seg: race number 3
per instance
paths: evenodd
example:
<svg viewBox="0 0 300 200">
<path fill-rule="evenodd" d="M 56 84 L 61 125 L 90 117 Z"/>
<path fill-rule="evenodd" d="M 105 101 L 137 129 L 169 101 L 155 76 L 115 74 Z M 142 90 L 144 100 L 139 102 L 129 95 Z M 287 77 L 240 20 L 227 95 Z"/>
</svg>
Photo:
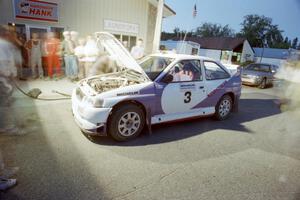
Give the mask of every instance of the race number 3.
<svg viewBox="0 0 300 200">
<path fill-rule="evenodd" d="M 185 92 L 184 97 L 185 95 L 184 103 L 190 103 L 191 102 L 192 94 L 189 90 L 188 92 Z"/>
</svg>

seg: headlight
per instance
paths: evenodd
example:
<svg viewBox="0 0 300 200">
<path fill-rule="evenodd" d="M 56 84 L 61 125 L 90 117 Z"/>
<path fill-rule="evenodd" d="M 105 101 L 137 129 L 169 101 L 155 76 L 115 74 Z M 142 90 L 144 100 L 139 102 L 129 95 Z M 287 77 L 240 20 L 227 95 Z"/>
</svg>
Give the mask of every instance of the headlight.
<svg viewBox="0 0 300 200">
<path fill-rule="evenodd" d="M 89 97 L 85 97 L 87 98 L 84 98 L 84 101 L 89 104 L 93 106 L 93 107 L 100 108 L 103 106 L 103 99 L 93 98 Z"/>
<path fill-rule="evenodd" d="M 92 104 L 94 107 L 99 108 L 103 107 L 103 99 L 100 99 L 94 98 Z"/>
<path fill-rule="evenodd" d="M 260 79 L 260 76 L 254 75 L 247 75 L 250 77 L 256 79 Z"/>
</svg>

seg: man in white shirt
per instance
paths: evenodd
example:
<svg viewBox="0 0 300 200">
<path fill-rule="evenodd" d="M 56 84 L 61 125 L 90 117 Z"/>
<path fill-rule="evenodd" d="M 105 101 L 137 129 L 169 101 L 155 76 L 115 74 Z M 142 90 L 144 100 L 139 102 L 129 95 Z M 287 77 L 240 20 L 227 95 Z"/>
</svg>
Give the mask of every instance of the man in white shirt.
<svg viewBox="0 0 300 200">
<path fill-rule="evenodd" d="M 137 41 L 137 45 L 133 47 L 132 46 L 131 55 L 132 55 L 134 59 L 139 60 L 144 57 L 144 52 L 143 41 L 144 40 L 140 39 Z"/>
<path fill-rule="evenodd" d="M 79 38 L 78 43 L 79 45 L 74 49 L 75 53 L 76 57 L 77 55 L 78 65 L 79 71 L 78 78 L 81 79 L 85 78 L 87 75 L 85 73 L 85 39 L 81 38 Z"/>
<path fill-rule="evenodd" d="M 85 56 L 85 75 L 88 77 L 90 73 L 90 71 L 93 65 L 96 61 L 99 55 L 99 48 L 98 50 L 97 44 L 91 35 L 90 34 L 87 38 L 86 43 L 84 48 Z"/>
<path fill-rule="evenodd" d="M 9 106 L 9 105 L 13 91 L 13 86 L 11 82 L 11 79 L 17 76 L 16 59 L 21 54 L 16 49 L 9 41 L 9 34 L 8 30 L 4 27 L 0 26 L 0 137 L 3 133 L 7 134 L 12 135 L 20 134 L 20 132 L 16 125 L 14 118 L 12 115 L 13 114 Z M 9 179 L 9 176 L 14 175 L 12 174 L 8 175 L 6 171 L 4 163 L 0 151 L 0 191 L 6 190 L 10 188 L 16 184 L 16 179 Z"/>
</svg>

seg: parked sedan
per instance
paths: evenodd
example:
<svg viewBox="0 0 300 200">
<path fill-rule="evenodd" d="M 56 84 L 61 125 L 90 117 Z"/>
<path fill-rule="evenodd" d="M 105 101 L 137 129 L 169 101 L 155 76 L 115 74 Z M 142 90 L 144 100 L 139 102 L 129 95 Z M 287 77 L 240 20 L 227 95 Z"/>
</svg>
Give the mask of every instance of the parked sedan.
<svg viewBox="0 0 300 200">
<path fill-rule="evenodd" d="M 258 63 L 260 64 L 251 64 L 247 66 L 243 69 L 242 78 L 242 82 L 244 85 L 248 85 L 257 86 L 262 89 L 263 89 L 270 85 L 273 85 L 274 78 L 274 74 L 277 72 L 278 68 L 278 66 L 269 64 Z"/>
</svg>

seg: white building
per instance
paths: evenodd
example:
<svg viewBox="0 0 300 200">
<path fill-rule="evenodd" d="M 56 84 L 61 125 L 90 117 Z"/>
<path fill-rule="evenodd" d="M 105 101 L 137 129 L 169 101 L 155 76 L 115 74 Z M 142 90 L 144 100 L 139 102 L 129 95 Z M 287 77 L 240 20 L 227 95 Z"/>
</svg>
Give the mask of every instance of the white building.
<svg viewBox="0 0 300 200">
<path fill-rule="evenodd" d="M 213 58 L 222 62 L 223 63 L 232 64 L 243 63 L 247 61 L 253 61 L 254 59 L 254 51 L 251 46 L 247 39 L 242 38 L 220 37 L 214 37 L 202 38 L 196 37 L 193 41 L 198 43 L 201 45 L 200 54 L 201 56 L 205 56 Z"/>
<path fill-rule="evenodd" d="M 155 0 L 42 0 L 38 1 L 30 0 L 0 0 L 0 24 L 7 24 L 15 26 L 18 33 L 20 33 L 24 38 L 29 39 L 32 32 L 39 32 L 43 33 L 52 31 L 60 33 L 65 30 L 73 30 L 79 32 L 82 37 L 98 31 L 108 31 L 112 33 L 122 41 L 127 41 L 129 48 L 135 45 L 138 38 L 143 39 L 147 53 L 151 52 L 156 19 L 156 9 L 158 2 Z M 164 12 L 164 17 L 172 16 L 176 14 L 172 9 L 165 5 Z"/>
<path fill-rule="evenodd" d="M 182 54 L 195 55 L 199 55 L 200 51 L 200 45 L 197 43 L 189 41 L 178 41 L 169 40 L 165 41 L 161 41 L 160 46 L 161 50 L 176 51 L 176 53 Z"/>
<path fill-rule="evenodd" d="M 237 64 L 242 63 L 248 61 L 254 61 L 254 51 L 251 46 L 247 39 L 242 38 L 220 37 L 207 37 L 203 38 L 194 36 L 195 37 L 187 37 L 185 43 L 199 44 L 200 49 L 198 55 L 203 56 L 209 57 L 214 59 L 220 61 L 225 64 Z M 173 44 L 173 46 L 179 45 L 183 42 L 178 38 L 173 38 L 172 40 L 162 41 L 161 45 L 168 44 L 166 45 Z M 190 54 L 192 53 L 187 53 Z"/>
</svg>

